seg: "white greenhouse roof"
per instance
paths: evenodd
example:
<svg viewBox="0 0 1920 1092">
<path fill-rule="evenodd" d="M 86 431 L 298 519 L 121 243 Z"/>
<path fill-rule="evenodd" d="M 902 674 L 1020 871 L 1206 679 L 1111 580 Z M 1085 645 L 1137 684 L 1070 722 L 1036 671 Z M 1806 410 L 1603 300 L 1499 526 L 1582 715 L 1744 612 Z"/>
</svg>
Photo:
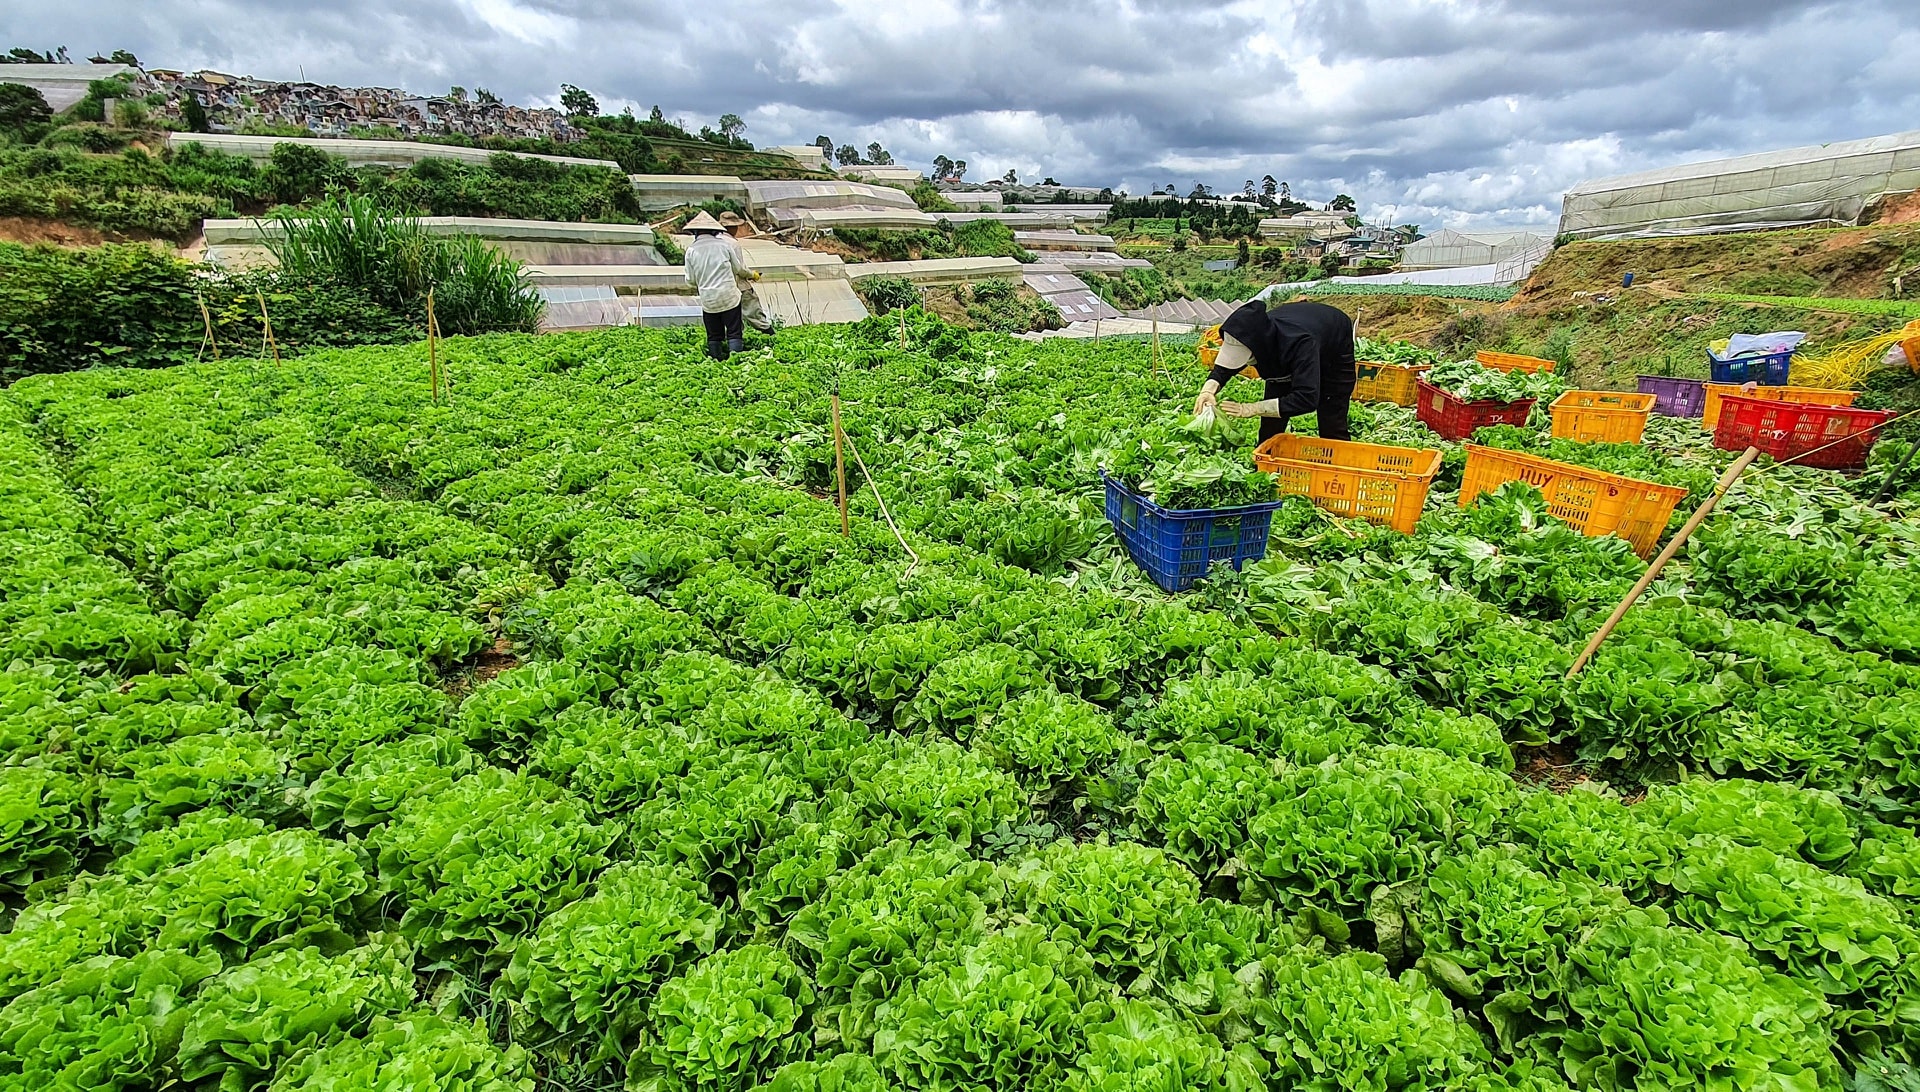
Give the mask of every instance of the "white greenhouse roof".
<svg viewBox="0 0 1920 1092">
<path fill-rule="evenodd" d="M 86 97 L 89 82 L 132 73 L 134 68 L 121 64 L 55 64 L 0 64 L 0 83 L 17 83 L 38 89 L 51 109 L 57 112 L 68 109 Z"/>
<path fill-rule="evenodd" d="M 412 141 L 335 138 L 254 136 L 235 134 L 171 132 L 166 139 L 170 148 L 194 144 L 232 155 L 261 160 L 269 159 L 274 147 L 283 143 L 311 147 L 345 159 L 350 166 L 371 165 L 405 167 L 430 159 L 445 159 L 484 165 L 499 151 Z M 532 154 L 511 153 L 518 157 L 573 167 L 602 167 L 618 171 L 620 165 L 608 160 Z"/>
<path fill-rule="evenodd" d="M 833 208 L 851 206 L 881 206 L 918 209 L 911 196 L 901 190 L 852 181 L 829 182 L 793 180 L 751 181 L 745 184 L 753 206 L 759 208 Z"/>
<path fill-rule="evenodd" d="M 1683 165 L 1582 182 L 1565 195 L 1559 232 L 1579 238 L 1618 238 L 1692 234 L 1825 223 L 1855 224 L 1875 197 L 1920 190 L 1920 130 L 1891 135 L 1783 150 Z"/>
</svg>

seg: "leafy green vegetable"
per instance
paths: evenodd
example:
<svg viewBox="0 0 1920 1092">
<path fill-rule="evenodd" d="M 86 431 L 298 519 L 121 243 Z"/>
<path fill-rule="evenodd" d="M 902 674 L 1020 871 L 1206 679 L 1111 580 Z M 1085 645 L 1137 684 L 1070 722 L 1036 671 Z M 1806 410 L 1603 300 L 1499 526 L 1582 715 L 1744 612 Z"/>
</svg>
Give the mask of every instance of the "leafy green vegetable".
<svg viewBox="0 0 1920 1092">
<path fill-rule="evenodd" d="M 1474 358 L 1436 364 L 1424 377 L 1425 381 L 1467 402 L 1487 400 L 1511 403 L 1531 399 L 1549 401 L 1567 389 L 1567 384 L 1552 372 L 1505 371 L 1488 367 Z"/>
<path fill-rule="evenodd" d="M 383 1092 L 404 1089 L 414 1092 L 532 1092 L 535 1086 L 529 1057 L 521 1046 L 496 1047 L 481 1026 L 422 1013 L 408 1013 L 396 1017 L 376 1016 L 367 1032 L 356 1038 L 342 1039 L 280 1067 L 269 1091 L 321 1090 L 325 1092 Z"/>
<path fill-rule="evenodd" d="M 1485 1002 L 1485 1015 L 1505 1050 L 1511 1051 L 1529 1028 L 1563 1023 L 1568 1017 L 1562 997 L 1567 952 L 1593 924 L 1629 907 L 1618 889 L 1604 887 L 1571 871 L 1551 876 L 1535 869 L 1529 855 L 1515 847 L 1499 845 L 1440 861 L 1427 879 L 1416 916 L 1425 967 L 1447 988 L 1469 1000 Z"/>
<path fill-rule="evenodd" d="M 902 1088 L 918 1090 L 1017 1089 L 1054 1086 L 1085 1051 L 1088 1025 L 1106 1016 L 1110 1003 L 1086 956 L 1076 947 L 1049 940 L 1038 926 L 1021 926 L 988 936 L 961 952 L 957 961 L 916 980 L 880 1005 L 873 1048 L 876 1061 Z"/>
<path fill-rule="evenodd" d="M 1118 754 L 1127 743 L 1109 715 L 1095 704 L 1048 689 L 1029 692 L 1011 700 L 986 717 L 973 734 L 973 746 L 1006 768 L 1029 775 L 1041 785 L 1081 778 L 1093 766 Z"/>
<path fill-rule="evenodd" d="M 331 959 L 312 948 L 284 949 L 223 972 L 204 985 L 190 1008 L 180 1032 L 177 1064 L 182 1080 L 193 1082 L 217 1078 L 222 1085 L 248 1087 L 263 1083 L 279 1063 L 366 1026 L 375 1015 L 400 1012 L 413 1002 L 412 954 L 405 944 L 377 937 L 366 946 Z"/>
<path fill-rule="evenodd" d="M 515 1035 L 546 1041 L 558 1035 L 583 1040 L 593 1046 L 596 1058 L 622 1060 L 632 1048 L 630 1037 L 640 1027 L 647 997 L 681 968 L 712 952 L 724 930 L 724 915 L 707 901 L 705 885 L 687 869 L 646 863 L 617 864 L 601 875 L 591 895 L 566 905 L 542 921 L 531 939 L 515 949 L 513 959 L 496 989 L 513 1001 Z"/>
<path fill-rule="evenodd" d="M 1262 964 L 1265 984 L 1251 1014 L 1256 1033 L 1253 1041 L 1272 1066 L 1271 1078 L 1293 1086 L 1383 1092 L 1390 1089 L 1437 1089 L 1457 1087 L 1484 1071 L 1492 1056 L 1479 1035 L 1417 971 L 1397 980 L 1387 975 L 1382 959 L 1368 952 L 1351 952 L 1331 957 L 1304 950 L 1271 957 Z"/>
<path fill-rule="evenodd" d="M 1176 753 L 1159 757 L 1149 766 L 1134 803 L 1141 824 L 1164 839 L 1168 851 L 1202 874 L 1211 874 L 1237 853 L 1246 840 L 1248 822 L 1279 798 L 1283 784 L 1271 762 L 1222 744 L 1190 743 L 1181 746 Z"/>
<path fill-rule="evenodd" d="M 1506 820 L 1519 841 L 1531 846 L 1550 870 L 1572 872 L 1604 885 L 1622 888 L 1638 900 L 1650 895 L 1654 883 L 1664 883 L 1677 851 L 1677 838 L 1653 820 L 1647 808 L 1626 806 L 1618 797 L 1588 784 L 1576 785 L 1565 793 L 1524 792 Z"/>
<path fill-rule="evenodd" d="M 897 820 L 904 834 L 947 837 L 963 845 L 1002 822 L 1016 822 L 1028 814 L 1025 795 L 1014 780 L 981 757 L 943 740 L 921 743 L 906 741 L 897 746 L 891 755 L 875 754 L 864 758 L 855 776 L 857 795 L 872 816 Z"/>
<path fill-rule="evenodd" d="M 1123 1092 L 1146 1089 L 1174 1092 L 1261 1087 L 1265 1067 L 1251 1050 L 1236 1053 L 1231 1062 L 1234 1074 L 1228 1076 L 1229 1061 L 1218 1040 L 1147 1004 L 1135 1000 L 1117 1003 L 1113 1019 L 1090 1031 L 1087 1050 L 1062 1086 L 1070 1092 Z"/>
<path fill-rule="evenodd" d="M 92 785 L 87 781 L 56 769 L 28 766 L 0 767 L 0 899 L 12 904 L 34 885 L 72 872 L 91 825 Z"/>
<path fill-rule="evenodd" d="M 1604 922 L 1572 950 L 1568 1002 L 1582 1024 L 1562 1037 L 1560 1052 L 1575 1086 L 1609 1089 L 1675 1089 L 1720 1086 L 1810 1089 L 1838 1087 L 1832 1035 L 1825 1024 L 1829 1009 L 1816 990 L 1757 965 L 1739 940 L 1667 924 L 1658 912 L 1631 911 Z"/>
<path fill-rule="evenodd" d="M 1054 940 L 1087 950 L 1097 967 L 1113 976 L 1154 967 L 1184 911 L 1198 904 L 1198 884 L 1188 870 L 1161 851 L 1133 843 L 1106 844 L 1058 842 L 1013 867 L 1009 881 L 1011 900 L 1024 907 L 1025 918 L 1047 929 Z"/>
<path fill-rule="evenodd" d="M 591 823 L 579 804 L 542 779 L 485 769 L 463 777 L 439 795 L 412 798 L 399 806 L 392 821 L 370 832 L 367 840 L 383 880 L 406 900 L 400 930 L 429 954 L 493 956 L 533 931 L 543 917 L 583 894 L 594 875 L 609 862 L 608 850 L 619 833 L 616 827 Z"/>
<path fill-rule="evenodd" d="M 826 1002 L 819 1020 L 821 1035 L 831 1031 L 847 1043 L 859 1043 L 871 1038 L 873 1012 L 880 1003 L 987 932 L 990 912 L 999 908 L 1001 884 L 992 865 L 969 857 L 960 847 L 937 841 L 922 845 L 897 840 L 872 851 L 851 868 L 831 878 L 819 898 L 794 915 L 787 934 L 808 955 Z"/>
<path fill-rule="evenodd" d="M 1244 855 L 1257 881 L 1286 904 L 1320 905 L 1332 911 L 1358 911 L 1377 885 L 1398 883 L 1423 873 L 1447 850 L 1469 849 L 1490 838 L 1501 815 L 1515 802 L 1516 792 L 1507 776 L 1430 750 L 1386 747 L 1289 774 L 1277 787 L 1276 800 L 1252 819 Z"/>
<path fill-rule="evenodd" d="M 1700 837 L 1688 844 L 1674 870 L 1675 914 L 1680 920 L 1738 937 L 1775 960 L 1798 981 L 1812 985 L 1834 1000 L 1835 1007 L 1877 1010 L 1873 1016 L 1843 1014 L 1844 1022 L 1855 1025 L 1906 1022 L 1893 1011 L 1912 986 L 1914 961 L 1920 958 L 1920 930 L 1891 902 L 1867 892 L 1857 879 L 1836 875 L 1758 847 L 1742 846 L 1720 838 Z"/>
<path fill-rule="evenodd" d="M 1643 807 L 1649 821 L 1658 823 L 1681 843 L 1699 834 L 1720 836 L 1786 856 L 1796 856 L 1831 869 L 1854 851 L 1855 826 L 1837 797 L 1833 793 L 1773 783 L 1738 779 L 1717 780 L 1698 779 L 1651 788 Z"/>
<path fill-rule="evenodd" d="M 709 955 L 685 974 L 664 984 L 651 1008 L 648 1062 L 660 1075 L 636 1082 L 640 1089 L 672 1087 L 665 1082 L 675 1077 L 692 1088 L 742 1090 L 757 1086 L 763 1078 L 802 1052 L 814 992 L 805 974 L 781 951 L 761 943 Z"/>
<path fill-rule="evenodd" d="M 220 970 L 218 956 L 195 957 L 180 951 L 149 950 L 128 958 L 105 955 L 74 963 L 48 984 L 15 997 L 0 1013 L 0 1050 L 8 1059 L 0 1065 L 0 1081 L 22 1088 L 141 1089 L 155 1087 L 178 1047 L 190 1011 L 184 1002 L 197 985 Z"/>
</svg>

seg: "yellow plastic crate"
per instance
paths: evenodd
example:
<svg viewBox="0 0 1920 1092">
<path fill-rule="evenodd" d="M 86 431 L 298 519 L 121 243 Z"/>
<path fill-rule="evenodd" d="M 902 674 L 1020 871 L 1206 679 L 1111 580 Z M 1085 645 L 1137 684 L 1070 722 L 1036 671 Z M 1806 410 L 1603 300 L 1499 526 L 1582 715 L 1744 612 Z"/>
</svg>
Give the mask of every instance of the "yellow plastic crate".
<svg viewBox="0 0 1920 1092">
<path fill-rule="evenodd" d="M 1589 536 L 1615 535 L 1628 541 L 1641 558 L 1650 556 L 1658 545 L 1676 505 L 1689 494 L 1686 488 L 1660 485 L 1522 453 L 1470 444 L 1458 503 L 1464 508 L 1480 495 L 1510 481 L 1525 481 L 1542 491 L 1549 513 Z"/>
<path fill-rule="evenodd" d="M 1356 364 L 1358 378 L 1353 397 L 1360 401 L 1384 402 L 1411 407 L 1418 403 L 1417 381 L 1430 369 L 1431 365 L 1410 365 L 1363 361 Z"/>
<path fill-rule="evenodd" d="M 1650 394 L 1572 390 L 1561 394 L 1551 405 L 1553 437 L 1585 442 L 1639 443 L 1657 396 Z"/>
<path fill-rule="evenodd" d="M 1390 446 L 1281 434 L 1260 445 L 1253 454 L 1256 469 L 1275 474 L 1281 495 L 1305 495 L 1319 508 L 1338 516 L 1362 519 L 1410 534 L 1419 519 L 1431 485 L 1441 466 L 1442 454 L 1439 450 Z"/>
<path fill-rule="evenodd" d="M 1517 354 L 1488 351 L 1477 351 L 1474 358 L 1485 367 L 1506 371 L 1539 372 L 1553 372 L 1556 367 L 1555 361 Z"/>
<path fill-rule="evenodd" d="M 1722 397 L 1733 395 L 1799 404 L 1847 407 L 1853 405 L 1858 391 L 1802 386 L 1757 386 L 1750 390 L 1744 389 L 1742 385 L 1706 383 L 1701 427 L 1710 433 L 1716 429 L 1722 408 Z"/>
</svg>

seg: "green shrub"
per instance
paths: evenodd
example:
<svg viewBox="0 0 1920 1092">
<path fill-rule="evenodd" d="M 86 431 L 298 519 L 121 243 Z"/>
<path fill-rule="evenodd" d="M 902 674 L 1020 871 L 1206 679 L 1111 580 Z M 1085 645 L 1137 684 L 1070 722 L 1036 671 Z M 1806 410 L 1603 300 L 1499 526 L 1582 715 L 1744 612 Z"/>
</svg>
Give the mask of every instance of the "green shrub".
<svg viewBox="0 0 1920 1092">
<path fill-rule="evenodd" d="M 349 195 L 327 201 L 296 218 L 283 216 L 267 243 L 279 261 L 281 277 L 299 283 L 336 283 L 359 289 L 391 309 L 412 309 L 432 294 L 438 327 L 445 334 L 468 334 L 499 330 L 536 331 L 545 303 L 531 287 L 520 263 L 474 236 L 443 237 L 428 234 L 415 219 L 388 214 L 371 199 Z"/>
<path fill-rule="evenodd" d="M 26 375 L 103 366 L 158 367 L 216 355 L 205 343 L 205 322 L 198 307 L 204 298 L 214 327 L 215 348 L 224 356 L 265 355 L 260 301 L 264 296 L 282 355 L 331 346 L 393 343 L 415 339 L 423 309 L 416 304 L 405 312 L 383 305 L 358 288 L 334 282 L 304 282 L 277 272 L 229 274 L 189 265 L 144 245 L 111 245 L 75 251 L 0 243 L 0 381 L 9 382 Z"/>
<path fill-rule="evenodd" d="M 876 314 L 887 314 L 898 308 L 910 307 L 923 302 L 920 290 L 913 282 L 904 277 L 890 276 L 863 278 L 857 284 L 860 294 Z"/>
</svg>

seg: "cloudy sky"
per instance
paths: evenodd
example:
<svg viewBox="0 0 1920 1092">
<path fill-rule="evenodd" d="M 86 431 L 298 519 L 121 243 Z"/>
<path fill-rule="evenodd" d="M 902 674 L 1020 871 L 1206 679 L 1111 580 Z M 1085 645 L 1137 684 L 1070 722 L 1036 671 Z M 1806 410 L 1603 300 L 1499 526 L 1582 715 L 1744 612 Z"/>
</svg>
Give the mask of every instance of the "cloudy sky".
<svg viewBox="0 0 1920 1092">
<path fill-rule="evenodd" d="M 924 168 L 937 153 L 969 161 L 969 178 L 1004 174 L 1143 191 L 1169 183 L 1232 189 L 1270 172 L 1309 199 L 1350 192 L 1367 215 L 1433 228 L 1553 224 L 1563 190 L 1580 179 L 1705 158 L 1895 132 L 1920 125 L 1920 0 L 1854 0 L 1835 4 L 1756 0 L 1288 0 L 1218 4 L 1175 0 L 416 0 L 6 0 L 0 35 L 39 49 L 67 44 L 76 57 L 126 47 L 149 65 L 427 91 L 484 86 L 512 102 L 555 104 L 561 81 L 583 85 L 609 110 L 657 105 L 696 128 L 726 112 L 741 113 L 756 144 L 881 141 L 899 161 Z"/>
</svg>

